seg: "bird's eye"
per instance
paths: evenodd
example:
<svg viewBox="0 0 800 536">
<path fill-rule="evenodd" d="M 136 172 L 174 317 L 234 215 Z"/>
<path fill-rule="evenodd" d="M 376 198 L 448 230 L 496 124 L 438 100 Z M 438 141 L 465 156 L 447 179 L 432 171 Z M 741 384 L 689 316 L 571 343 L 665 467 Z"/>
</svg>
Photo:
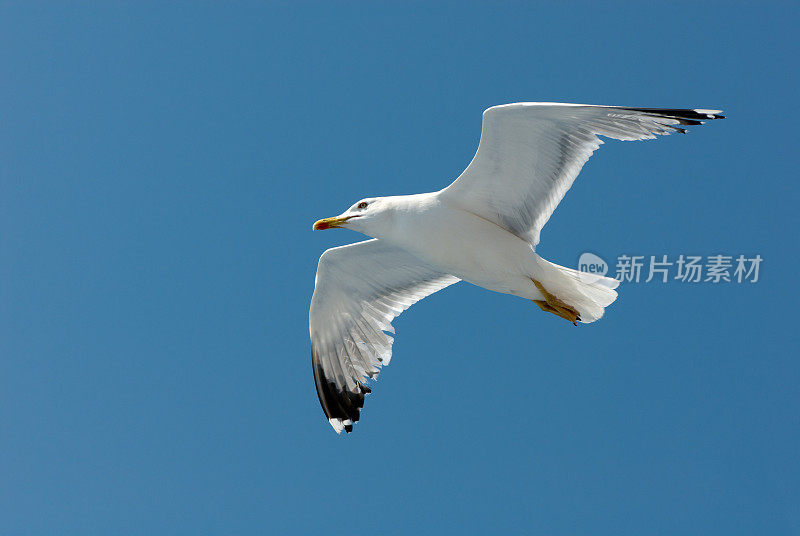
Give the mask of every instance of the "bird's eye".
<svg viewBox="0 0 800 536">
<path fill-rule="evenodd" d="M 358 210 L 359 209 L 365 209 L 368 205 L 368 203 L 363 201 L 357 205 Z"/>
</svg>

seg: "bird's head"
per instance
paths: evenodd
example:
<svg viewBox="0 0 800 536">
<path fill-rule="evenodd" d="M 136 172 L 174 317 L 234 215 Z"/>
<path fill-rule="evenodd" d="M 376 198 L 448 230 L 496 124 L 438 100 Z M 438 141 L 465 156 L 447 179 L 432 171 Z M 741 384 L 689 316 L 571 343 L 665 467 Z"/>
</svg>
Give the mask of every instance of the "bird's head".
<svg viewBox="0 0 800 536">
<path fill-rule="evenodd" d="M 333 228 L 344 228 L 354 230 L 370 236 L 374 236 L 374 232 L 388 219 L 390 211 L 390 205 L 385 198 L 369 198 L 361 200 L 354 204 L 346 211 L 338 216 L 321 219 L 314 223 L 313 230 L 323 230 Z"/>
</svg>

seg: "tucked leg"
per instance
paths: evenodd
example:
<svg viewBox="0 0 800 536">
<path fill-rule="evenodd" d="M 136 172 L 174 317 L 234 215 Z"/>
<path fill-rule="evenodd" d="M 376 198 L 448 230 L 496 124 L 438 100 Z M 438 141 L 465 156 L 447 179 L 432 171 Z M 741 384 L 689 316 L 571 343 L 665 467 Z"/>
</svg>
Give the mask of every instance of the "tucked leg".
<svg viewBox="0 0 800 536">
<path fill-rule="evenodd" d="M 552 313 L 573 323 L 573 325 L 577 325 L 577 321 L 580 320 L 579 312 L 575 309 L 548 292 L 540 282 L 534 279 L 530 279 L 542 294 L 545 300 L 533 300 L 543 311 Z"/>
</svg>

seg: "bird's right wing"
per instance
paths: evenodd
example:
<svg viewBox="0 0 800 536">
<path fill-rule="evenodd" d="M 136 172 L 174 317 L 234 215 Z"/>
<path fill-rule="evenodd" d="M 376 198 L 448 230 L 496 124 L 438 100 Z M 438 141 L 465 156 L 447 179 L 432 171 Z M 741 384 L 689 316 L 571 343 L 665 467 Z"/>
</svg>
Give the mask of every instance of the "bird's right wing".
<svg viewBox="0 0 800 536">
<path fill-rule="evenodd" d="M 411 305 L 431 294 L 459 281 L 456 277 L 434 269 L 404 250 L 374 239 L 326 250 L 319 261 L 309 316 L 313 368 L 317 391 L 321 405 L 332 426 L 339 434 L 343 429 L 350 433 L 354 422 L 358 421 L 365 395 L 371 391 L 366 385 L 367 378 L 375 378 L 382 366 L 389 363 L 393 338 L 385 332 L 395 333 L 391 321 Z"/>
<path fill-rule="evenodd" d="M 485 111 L 479 147 L 472 161 L 459 178 L 441 192 L 441 198 L 497 224 L 534 245 L 538 244 L 540 232 L 588 159 L 602 142 L 598 136 L 604 136 L 620 140 L 640 140 L 677 132 L 685 132 L 686 125 L 700 125 L 702 121 L 722 118 L 718 110 L 637 108 L 554 103 L 518 103 L 491 107 Z"/>
</svg>

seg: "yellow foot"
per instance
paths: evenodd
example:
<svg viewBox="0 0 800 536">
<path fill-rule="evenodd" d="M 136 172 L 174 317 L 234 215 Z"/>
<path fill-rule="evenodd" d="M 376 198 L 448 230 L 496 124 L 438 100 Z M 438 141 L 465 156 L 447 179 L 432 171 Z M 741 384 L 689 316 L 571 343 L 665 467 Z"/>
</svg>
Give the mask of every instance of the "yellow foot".
<svg viewBox="0 0 800 536">
<path fill-rule="evenodd" d="M 578 311 L 557 298 L 544 289 L 543 285 L 535 279 L 531 279 L 534 284 L 546 300 L 531 300 L 539 306 L 542 311 L 548 312 L 565 319 L 577 326 L 577 321 L 581 320 Z"/>
</svg>

